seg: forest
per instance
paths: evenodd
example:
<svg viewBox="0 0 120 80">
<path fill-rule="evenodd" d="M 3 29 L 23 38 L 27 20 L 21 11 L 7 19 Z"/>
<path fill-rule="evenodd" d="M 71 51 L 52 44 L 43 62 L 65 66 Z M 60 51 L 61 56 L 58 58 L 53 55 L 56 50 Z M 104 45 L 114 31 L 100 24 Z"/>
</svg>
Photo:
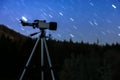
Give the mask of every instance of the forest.
<svg viewBox="0 0 120 80">
<path fill-rule="evenodd" d="M 117 44 L 119 43 L 108 45 L 110 44 L 103 45 L 99 45 L 96 43 L 92 44 L 81 42 L 73 42 L 71 39 L 68 41 L 65 40 L 63 41 L 56 40 L 49 38 L 45 41 L 47 41 L 47 44 L 53 67 L 52 68 L 55 74 L 55 76 L 56 80 L 120 80 L 120 67 L 120 44 Z M 27 37 L 18 37 L 12 38 L 8 36 L 5 35 L 7 34 L 0 34 L 0 80 L 19 80 L 19 78 L 24 68 L 29 56 L 36 41 L 36 38 L 34 39 Z M 41 78 L 41 73 L 40 75 L 41 69 L 42 69 L 40 65 L 41 59 L 40 60 L 41 52 L 40 48 L 41 43 L 39 43 L 36 49 L 29 66 L 27 69 L 26 73 L 23 80 L 40 80 Z M 45 56 L 45 64 L 44 68 L 45 76 L 45 80 L 52 80 L 50 72 L 50 69 L 48 65 L 47 59 Z M 14 35 L 16 34 L 15 32 Z"/>
</svg>

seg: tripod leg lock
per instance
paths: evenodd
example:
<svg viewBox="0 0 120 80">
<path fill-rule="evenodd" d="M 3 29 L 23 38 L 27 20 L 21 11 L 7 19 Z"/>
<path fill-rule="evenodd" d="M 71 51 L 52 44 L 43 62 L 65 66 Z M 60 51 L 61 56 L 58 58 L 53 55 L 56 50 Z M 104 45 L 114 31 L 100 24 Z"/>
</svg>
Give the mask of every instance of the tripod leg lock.
<svg viewBox="0 0 120 80">
<path fill-rule="evenodd" d="M 49 70 L 53 70 L 55 68 L 51 67 L 41 66 L 41 71 Z"/>
<path fill-rule="evenodd" d="M 52 67 L 48 68 L 53 70 L 55 68 Z"/>
<path fill-rule="evenodd" d="M 41 66 L 41 71 L 45 71 L 46 70 L 45 66 Z"/>
<path fill-rule="evenodd" d="M 27 65 L 26 67 L 25 65 L 24 69 L 28 69 Z"/>
</svg>

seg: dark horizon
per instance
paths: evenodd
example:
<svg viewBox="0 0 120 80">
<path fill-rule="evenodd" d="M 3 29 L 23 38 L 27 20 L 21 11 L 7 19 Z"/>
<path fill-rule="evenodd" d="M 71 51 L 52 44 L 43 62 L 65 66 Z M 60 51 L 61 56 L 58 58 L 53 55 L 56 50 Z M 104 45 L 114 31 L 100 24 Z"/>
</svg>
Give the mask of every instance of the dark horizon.
<svg viewBox="0 0 120 80">
<path fill-rule="evenodd" d="M 120 73 L 119 75 L 120 67 L 120 58 L 119 60 L 120 54 L 120 44 L 110 45 L 101 46 L 96 44 L 80 43 L 74 43 L 71 41 L 67 42 L 65 41 L 63 42 L 49 39 L 47 40 L 47 44 L 49 51 L 49 52 L 52 62 L 53 67 L 52 68 L 54 71 L 55 75 L 55 79 L 60 80 L 73 80 L 73 76 L 75 80 L 90 80 L 88 79 L 95 80 L 101 80 L 105 79 L 112 80 L 120 79 Z M 21 40 L 22 39 L 14 40 L 13 40 L 6 36 L 6 34 L 2 36 L 0 35 L 0 51 L 1 49 L 0 60 L 1 65 L 0 68 L 0 75 L 1 73 L 0 79 L 3 80 L 18 80 L 24 68 L 26 68 L 25 65 L 26 62 L 31 53 L 31 49 L 32 50 L 35 43 L 35 39 L 31 39 L 29 38 Z M 40 50 L 41 44 L 38 44 L 37 48 L 36 49 L 26 73 L 24 77 L 24 80 L 40 80 L 41 78 L 41 74 L 40 76 L 41 70 L 41 65 L 40 67 L 41 59 L 41 48 Z M 46 58 L 44 58 L 45 60 L 45 73 L 46 73 L 45 77 L 46 79 L 44 80 L 51 80 L 50 76 L 52 75 L 49 72 L 51 68 L 48 67 Z"/>
</svg>

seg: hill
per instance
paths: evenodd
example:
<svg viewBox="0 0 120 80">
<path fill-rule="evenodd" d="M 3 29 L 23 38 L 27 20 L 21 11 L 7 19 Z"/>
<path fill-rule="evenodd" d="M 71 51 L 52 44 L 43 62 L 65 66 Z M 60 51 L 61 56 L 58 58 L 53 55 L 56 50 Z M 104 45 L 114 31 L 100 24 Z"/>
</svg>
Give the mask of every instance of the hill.
<svg viewBox="0 0 120 80">
<path fill-rule="evenodd" d="M 27 37 L 11 29 L 4 25 L 0 24 L 0 36 L 4 35 L 6 37 L 10 38 L 12 40 L 16 40 L 20 39 L 23 40 L 27 38 Z"/>
<path fill-rule="evenodd" d="M 53 66 L 53 69 L 55 73 L 55 77 L 59 80 L 119 80 L 120 78 L 119 79 L 120 73 L 119 75 L 120 70 L 119 68 L 120 66 L 120 46 L 119 44 L 115 44 L 109 45 L 107 44 L 103 46 L 95 44 L 83 43 L 84 42 L 78 43 L 73 43 L 72 40 L 68 41 L 58 41 L 50 39 L 48 39 L 47 42 L 48 47 Z M 0 64 L 1 62 L 0 69 L 0 80 L 18 80 L 21 74 L 29 56 L 35 43 L 36 39 L 34 39 L 28 38 L 2 25 L 2 26 L 0 29 Z M 36 49 L 30 64 L 28 68 L 27 67 L 27 72 L 24 78 L 24 80 L 40 80 L 40 73 L 41 69 L 44 69 L 40 66 L 41 64 L 41 58 L 40 60 L 41 54 L 41 49 L 40 51 L 41 44 L 39 43 Z M 45 80 L 50 80 L 50 74 L 48 71 L 52 68 L 48 68 L 48 65 L 46 57 L 45 58 L 45 65 L 47 66 L 44 66 L 45 74 Z"/>
</svg>

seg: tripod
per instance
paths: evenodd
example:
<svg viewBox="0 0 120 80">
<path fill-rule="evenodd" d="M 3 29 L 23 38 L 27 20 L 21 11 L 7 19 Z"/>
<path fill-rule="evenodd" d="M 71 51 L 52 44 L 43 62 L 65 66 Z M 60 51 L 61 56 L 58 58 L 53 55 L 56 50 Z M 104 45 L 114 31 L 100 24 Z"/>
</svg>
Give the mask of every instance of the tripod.
<svg viewBox="0 0 120 80">
<path fill-rule="evenodd" d="M 39 38 L 37 40 L 30 55 L 24 69 L 19 79 L 19 80 L 23 80 L 23 78 L 29 65 L 34 53 L 37 46 L 41 38 L 41 69 L 42 67 L 41 72 L 41 80 L 44 80 L 44 68 L 43 70 L 44 64 L 44 47 L 45 49 L 48 61 L 48 63 L 49 65 L 52 78 L 52 80 L 55 80 L 54 71 L 53 73 L 52 64 L 50 58 L 50 57 L 47 46 L 46 41 L 46 39 L 44 38 L 46 38 L 44 29 L 41 29 L 41 34 Z"/>
</svg>

